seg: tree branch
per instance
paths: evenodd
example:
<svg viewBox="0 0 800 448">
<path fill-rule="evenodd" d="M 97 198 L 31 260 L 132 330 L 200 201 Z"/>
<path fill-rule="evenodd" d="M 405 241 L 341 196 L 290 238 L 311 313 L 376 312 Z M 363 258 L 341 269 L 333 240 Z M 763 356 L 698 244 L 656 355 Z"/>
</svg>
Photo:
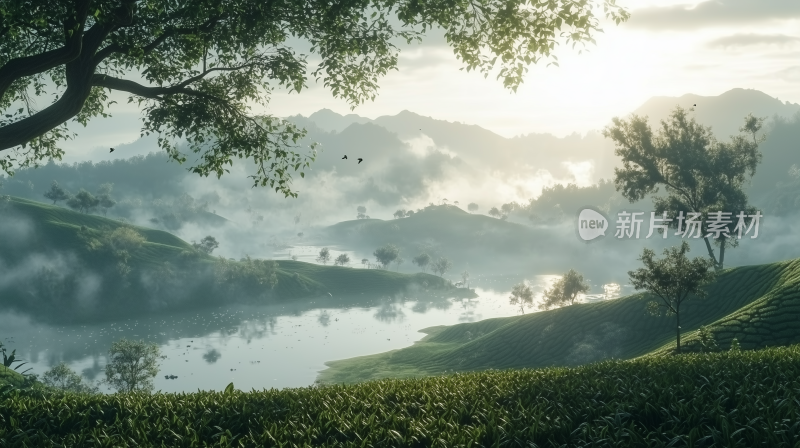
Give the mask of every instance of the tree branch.
<svg viewBox="0 0 800 448">
<path fill-rule="evenodd" d="M 80 56 L 82 49 L 83 29 L 91 0 L 75 0 L 75 7 L 76 17 L 64 23 L 65 45 L 58 49 L 31 56 L 16 58 L 10 60 L 0 67 L 0 98 L 2 98 L 13 83 L 22 77 L 34 75 L 67 63 Z"/>
<path fill-rule="evenodd" d="M 218 102 L 222 101 L 218 97 L 189 88 L 182 83 L 178 85 L 165 87 L 148 87 L 133 81 L 112 77 L 113 76 L 95 74 L 92 78 L 91 82 L 93 86 L 100 87 L 127 92 L 144 98 L 162 100 L 164 95 L 179 94 L 183 94 L 200 97 Z"/>
<path fill-rule="evenodd" d="M 183 27 L 171 28 L 165 31 L 160 35 L 142 48 L 143 54 L 149 54 L 170 37 L 193 34 L 198 31 L 207 32 L 211 31 L 223 17 L 221 15 L 213 17 L 197 27 Z M 98 63 L 114 53 L 126 53 L 136 47 L 132 46 L 122 46 L 115 43 L 105 47 L 97 53 L 96 58 Z"/>
</svg>

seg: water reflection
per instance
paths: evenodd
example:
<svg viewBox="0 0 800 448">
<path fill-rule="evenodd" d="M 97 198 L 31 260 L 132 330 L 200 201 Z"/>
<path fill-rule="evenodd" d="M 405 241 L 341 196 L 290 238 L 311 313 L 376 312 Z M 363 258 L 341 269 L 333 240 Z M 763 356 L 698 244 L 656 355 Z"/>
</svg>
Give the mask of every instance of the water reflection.
<svg viewBox="0 0 800 448">
<path fill-rule="evenodd" d="M 50 325 L 38 322 L 22 314 L 10 313 L 0 314 L 0 322 L 5 344 L 33 367 L 33 373 L 40 374 L 62 361 L 91 381 L 103 378 L 107 352 L 112 342 L 124 338 L 143 340 L 158 344 L 162 353 L 159 376 L 155 380 L 156 391 L 172 392 L 222 389 L 232 381 L 242 390 L 278 387 L 298 387 L 311 385 L 326 361 L 362 356 L 407 347 L 425 336 L 418 330 L 434 326 L 478 321 L 489 318 L 518 315 L 517 309 L 508 302 L 508 290 L 501 290 L 498 281 L 496 289 L 476 287 L 477 299 L 458 299 L 440 295 L 414 298 L 345 297 L 258 306 L 239 305 L 89 325 Z M 620 292 L 614 286 L 604 289 L 603 298 Z M 549 279 L 540 277 L 532 282 L 544 287 Z M 514 283 L 518 278 L 503 278 L 504 283 Z"/>
<path fill-rule="evenodd" d="M 220 358 L 221 357 L 221 353 L 215 349 L 212 348 L 207 352 L 203 355 L 203 358 L 207 363 L 212 364 L 216 363 Z"/>
</svg>

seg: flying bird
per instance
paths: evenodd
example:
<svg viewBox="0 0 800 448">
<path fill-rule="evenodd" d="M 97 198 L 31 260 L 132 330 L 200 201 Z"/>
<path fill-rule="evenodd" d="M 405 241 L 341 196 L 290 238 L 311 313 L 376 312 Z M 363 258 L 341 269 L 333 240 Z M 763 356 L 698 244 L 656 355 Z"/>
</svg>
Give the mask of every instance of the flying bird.
<svg viewBox="0 0 800 448">
<path fill-rule="evenodd" d="M 695 107 L 698 105 L 694 104 L 692 105 Z"/>
<path fill-rule="evenodd" d="M 341 159 L 346 160 L 347 158 L 347 157 L 345 154 L 344 157 Z"/>
<path fill-rule="evenodd" d="M 110 153 L 113 152 L 114 152 L 114 148 L 110 148 Z"/>
<path fill-rule="evenodd" d="M 357 161 L 358 159 L 358 164 L 360 164 L 363 160 L 363 158 L 358 158 Z"/>
</svg>

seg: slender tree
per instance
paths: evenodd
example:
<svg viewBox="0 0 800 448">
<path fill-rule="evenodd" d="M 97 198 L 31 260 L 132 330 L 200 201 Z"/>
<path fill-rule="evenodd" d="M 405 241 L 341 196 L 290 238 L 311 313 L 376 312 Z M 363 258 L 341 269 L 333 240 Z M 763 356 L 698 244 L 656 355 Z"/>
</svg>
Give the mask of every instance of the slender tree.
<svg viewBox="0 0 800 448">
<path fill-rule="evenodd" d="M 150 344 L 144 341 L 136 341 L 123 339 L 113 343 L 109 352 L 109 361 L 105 367 L 106 383 L 120 392 L 147 391 L 152 391 L 154 378 L 158 373 L 157 360 L 159 356 L 159 349 L 157 344 Z"/>
<path fill-rule="evenodd" d="M 417 264 L 423 272 L 427 272 L 427 267 L 431 260 L 431 256 L 426 253 L 422 253 L 412 259 L 412 263 Z"/>
<path fill-rule="evenodd" d="M 344 266 L 350 263 L 350 259 L 348 255 L 343 253 L 338 256 L 337 257 L 334 261 L 334 265 L 340 266 Z"/>
<path fill-rule="evenodd" d="M 682 304 L 693 297 L 704 297 L 706 294 L 704 286 L 714 279 L 713 261 L 706 258 L 697 257 L 690 260 L 686 255 L 690 250 L 689 244 L 684 240 L 680 247 L 673 247 L 663 250 L 664 258 L 656 260 L 654 251 L 645 248 L 639 259 L 643 262 L 644 267 L 628 272 L 633 286 L 638 290 L 645 290 L 658 299 L 648 302 L 648 310 L 654 314 L 658 314 L 664 309 L 668 315 L 676 315 L 676 353 L 681 353 L 681 330 L 680 321 Z"/>
<path fill-rule="evenodd" d="M 44 193 L 44 197 L 48 199 L 53 201 L 53 205 L 57 204 L 57 202 L 69 199 L 71 195 L 66 190 L 59 186 L 57 181 L 53 180 L 51 185 L 50 190 Z"/>
<path fill-rule="evenodd" d="M 330 261 L 331 256 L 328 248 L 324 248 L 322 249 L 321 249 L 317 258 L 317 261 L 323 264 L 324 265 L 326 265 L 328 261 Z"/>
<path fill-rule="evenodd" d="M 445 257 L 441 257 L 433 263 L 432 267 L 432 271 L 438 274 L 443 277 L 444 274 L 449 271 L 453 264 Z"/>
<path fill-rule="evenodd" d="M 524 314 L 524 307 L 531 307 L 533 304 L 533 293 L 530 287 L 523 283 L 513 285 L 509 300 L 511 305 L 519 305 L 521 313 Z"/>
</svg>

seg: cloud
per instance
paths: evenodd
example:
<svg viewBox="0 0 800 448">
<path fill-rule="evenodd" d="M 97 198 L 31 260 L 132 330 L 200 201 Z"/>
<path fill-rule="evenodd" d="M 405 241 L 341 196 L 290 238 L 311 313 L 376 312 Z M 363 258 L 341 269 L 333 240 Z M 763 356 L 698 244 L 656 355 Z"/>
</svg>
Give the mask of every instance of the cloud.
<svg viewBox="0 0 800 448">
<path fill-rule="evenodd" d="M 778 34 L 771 35 L 757 34 L 736 34 L 712 40 L 708 44 L 709 47 L 719 47 L 723 48 L 752 46 L 761 45 L 779 45 L 779 46 L 795 44 L 800 42 L 800 37 Z"/>
<path fill-rule="evenodd" d="M 654 30 L 690 30 L 711 27 L 747 24 L 775 20 L 785 20 L 800 17 L 800 2 L 793 0 L 762 0 L 758 1 L 746 0 L 713 0 L 703 2 L 693 7 L 687 4 L 662 7 L 650 7 L 633 10 L 627 26 L 643 29 Z"/>
<path fill-rule="evenodd" d="M 789 82 L 800 82 L 800 66 L 794 66 L 778 71 L 775 75 L 776 77 Z"/>
</svg>

